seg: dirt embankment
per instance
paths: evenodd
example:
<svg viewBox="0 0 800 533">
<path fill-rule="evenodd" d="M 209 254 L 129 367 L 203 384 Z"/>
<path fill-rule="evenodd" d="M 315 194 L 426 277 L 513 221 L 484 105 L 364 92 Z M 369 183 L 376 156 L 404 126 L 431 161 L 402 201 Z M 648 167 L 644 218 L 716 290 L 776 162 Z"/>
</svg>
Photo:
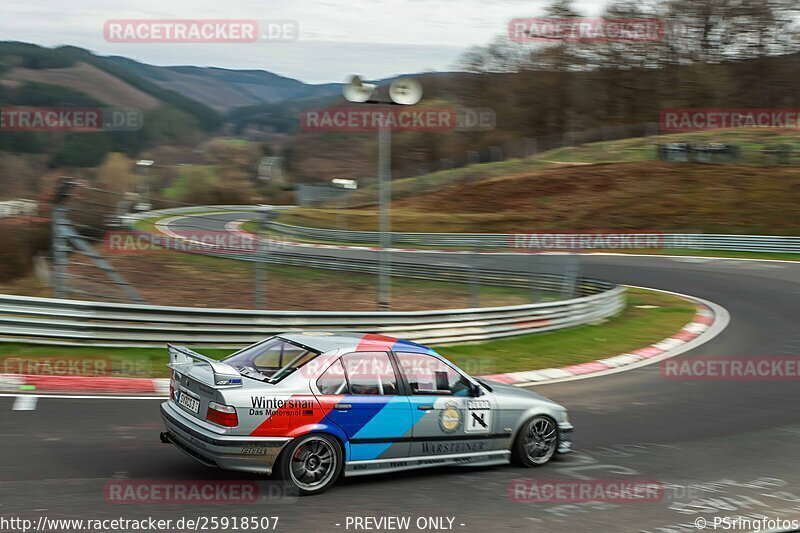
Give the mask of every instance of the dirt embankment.
<svg viewBox="0 0 800 533">
<path fill-rule="evenodd" d="M 758 167 L 677 163 L 638 162 L 634 163 L 603 164 L 544 170 L 458 185 L 394 202 L 393 206 L 406 214 L 410 212 L 459 216 L 472 213 L 478 226 L 473 231 L 511 231 L 549 229 L 643 229 L 684 231 L 800 234 L 800 167 Z"/>
</svg>

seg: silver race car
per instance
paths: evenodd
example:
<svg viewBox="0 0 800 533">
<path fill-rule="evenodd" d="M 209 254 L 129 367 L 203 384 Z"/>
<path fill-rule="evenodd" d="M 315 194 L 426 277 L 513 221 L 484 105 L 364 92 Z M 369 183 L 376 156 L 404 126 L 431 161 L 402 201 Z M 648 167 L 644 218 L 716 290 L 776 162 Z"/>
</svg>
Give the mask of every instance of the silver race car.
<svg viewBox="0 0 800 533">
<path fill-rule="evenodd" d="M 556 453 L 570 452 L 572 426 L 564 407 L 533 392 L 507 385 L 473 378 L 429 348 L 415 343 L 375 334 L 310 332 L 277 335 L 243 349 L 218 362 L 179 346 L 169 346 L 171 375 L 170 398 L 160 406 L 166 429 L 161 435 L 162 442 L 171 443 L 203 464 L 234 470 L 278 475 L 302 495 L 320 493 L 332 485 L 340 474 L 352 476 L 443 465 L 490 465 L 510 462 L 531 467 L 548 462 Z"/>
</svg>

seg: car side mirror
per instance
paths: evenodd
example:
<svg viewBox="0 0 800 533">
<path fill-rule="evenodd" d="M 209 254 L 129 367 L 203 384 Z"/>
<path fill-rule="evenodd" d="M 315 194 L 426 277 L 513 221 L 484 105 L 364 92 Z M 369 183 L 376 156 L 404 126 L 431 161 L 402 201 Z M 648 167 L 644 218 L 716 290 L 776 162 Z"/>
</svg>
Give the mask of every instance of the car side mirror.
<svg viewBox="0 0 800 533">
<path fill-rule="evenodd" d="M 470 395 L 473 397 L 477 397 L 481 396 L 485 393 L 484 392 L 481 386 L 473 382 L 470 382 Z"/>
</svg>

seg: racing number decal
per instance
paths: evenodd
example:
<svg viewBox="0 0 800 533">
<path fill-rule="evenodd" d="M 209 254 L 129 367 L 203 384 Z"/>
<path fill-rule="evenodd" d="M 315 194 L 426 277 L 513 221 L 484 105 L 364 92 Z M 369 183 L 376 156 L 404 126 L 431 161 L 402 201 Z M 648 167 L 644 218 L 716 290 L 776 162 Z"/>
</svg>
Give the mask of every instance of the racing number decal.
<svg viewBox="0 0 800 533">
<path fill-rule="evenodd" d="M 491 413 L 490 402 L 485 400 L 469 400 L 467 406 L 467 419 L 464 431 L 467 433 L 489 433 L 491 429 Z"/>
</svg>

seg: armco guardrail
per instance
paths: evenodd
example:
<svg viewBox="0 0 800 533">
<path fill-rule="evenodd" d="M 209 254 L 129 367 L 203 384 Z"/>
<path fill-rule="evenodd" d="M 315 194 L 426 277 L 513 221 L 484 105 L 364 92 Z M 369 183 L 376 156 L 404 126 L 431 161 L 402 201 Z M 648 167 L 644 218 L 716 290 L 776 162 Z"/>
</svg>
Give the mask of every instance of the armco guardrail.
<svg viewBox="0 0 800 533">
<path fill-rule="evenodd" d="M 594 281 L 592 285 L 603 289 L 595 294 L 561 301 L 502 307 L 417 311 L 411 312 L 310 312 L 237 310 L 136 305 L 5 295 L 0 295 L 0 341 L 10 341 L 73 345 L 116 346 L 162 346 L 167 342 L 226 347 L 239 347 L 282 331 L 317 329 L 352 330 L 392 335 L 428 344 L 470 342 L 559 329 L 596 322 L 620 312 L 625 306 L 625 288 Z"/>
<path fill-rule="evenodd" d="M 620 233 L 616 235 L 621 242 L 626 239 L 650 242 L 649 249 L 718 250 L 781 253 L 800 253 L 800 237 L 788 236 L 739 235 L 686 233 Z M 424 233 L 392 232 L 392 246 L 454 247 L 465 248 L 518 248 L 523 251 L 531 248 L 531 237 L 538 234 L 466 233 Z M 377 245 L 379 238 L 379 232 L 356 231 L 303 227 L 271 222 L 268 227 L 274 233 L 294 238 L 330 243 L 361 243 Z M 580 234 L 569 233 L 569 237 L 579 240 Z M 589 242 L 594 234 L 586 232 Z M 588 247 L 573 251 L 592 250 Z M 555 235 L 542 232 L 540 236 Z"/>
<path fill-rule="evenodd" d="M 647 249 L 708 250 L 779 253 L 800 253 L 800 237 L 788 236 L 708 234 L 696 233 L 618 233 L 619 238 L 643 239 L 650 238 L 651 245 Z M 468 249 L 497 248 L 530 250 L 530 234 L 472 233 L 392 232 L 392 246 L 451 247 Z M 271 232 L 289 237 L 333 244 L 353 243 L 378 245 L 379 241 L 379 232 L 329 229 L 297 226 L 274 222 L 269 222 Z M 258 206 L 227 205 L 223 206 L 201 206 L 167 209 L 134 215 L 134 219 L 162 215 L 191 214 L 192 210 L 253 211 Z M 294 206 L 278 206 L 277 209 L 290 209 Z M 590 238 L 593 233 L 586 233 Z M 514 241 L 519 238 L 522 242 Z"/>
</svg>

